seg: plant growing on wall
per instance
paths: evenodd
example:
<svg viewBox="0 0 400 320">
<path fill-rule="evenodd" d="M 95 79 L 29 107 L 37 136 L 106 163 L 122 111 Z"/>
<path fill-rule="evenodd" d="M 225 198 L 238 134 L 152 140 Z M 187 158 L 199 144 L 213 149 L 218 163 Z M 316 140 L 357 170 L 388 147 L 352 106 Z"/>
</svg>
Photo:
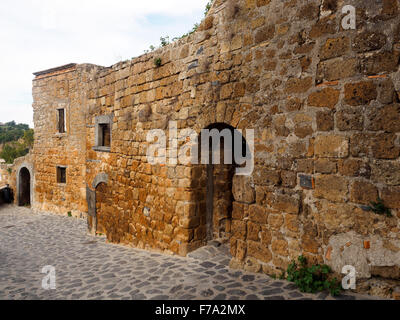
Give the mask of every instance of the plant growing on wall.
<svg viewBox="0 0 400 320">
<path fill-rule="evenodd" d="M 289 265 L 286 272 L 287 274 L 287 280 L 295 283 L 301 292 L 312 293 L 328 290 L 332 296 L 339 295 L 341 290 L 341 286 L 339 282 L 336 278 L 331 278 L 332 271 L 330 267 L 326 265 L 312 265 L 311 267 L 307 267 L 307 259 L 303 256 L 298 257 L 298 264 L 294 261 Z"/>
<path fill-rule="evenodd" d="M 156 67 L 160 67 L 162 65 L 162 61 L 161 58 L 156 58 L 154 61 L 154 63 Z"/>
<path fill-rule="evenodd" d="M 168 35 L 164 37 L 160 37 L 160 44 L 157 48 L 153 45 L 150 46 L 149 49 L 144 51 L 146 53 L 152 52 L 158 48 L 164 47 L 171 43 L 170 41 L 170 37 Z M 177 40 L 182 39 L 192 34 L 198 29 L 199 25 L 199 23 L 195 23 L 192 29 L 188 32 L 179 37 L 176 37 L 172 38 L 172 42 L 174 42 Z M 204 12 L 204 16 L 206 16 L 210 10 L 214 1 L 215 0 L 210 0 L 207 4 Z"/>
<path fill-rule="evenodd" d="M 376 202 L 371 202 L 371 206 L 369 208 L 374 212 L 377 214 L 383 215 L 383 214 L 387 216 L 387 217 L 391 217 L 393 216 L 390 209 L 385 206 L 384 202 L 379 196 Z"/>
</svg>

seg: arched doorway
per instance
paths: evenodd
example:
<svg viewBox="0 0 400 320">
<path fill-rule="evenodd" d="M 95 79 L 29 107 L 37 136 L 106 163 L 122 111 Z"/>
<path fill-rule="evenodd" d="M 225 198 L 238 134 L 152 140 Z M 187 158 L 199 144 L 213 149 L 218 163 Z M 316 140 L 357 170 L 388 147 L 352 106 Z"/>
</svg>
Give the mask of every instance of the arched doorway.
<svg viewBox="0 0 400 320">
<path fill-rule="evenodd" d="M 31 175 L 29 171 L 26 167 L 24 167 L 20 169 L 19 174 L 19 180 L 18 184 L 19 189 L 18 196 L 18 205 L 21 206 L 30 206 L 31 204 Z"/>
<path fill-rule="evenodd" d="M 106 205 L 108 188 L 106 183 L 102 182 L 97 185 L 96 190 L 96 216 L 97 220 L 96 231 L 98 233 L 106 234 Z"/>
<path fill-rule="evenodd" d="M 206 182 L 203 190 L 203 194 L 205 198 L 205 217 L 206 241 L 217 240 L 224 243 L 229 241 L 231 233 L 232 212 L 234 199 L 233 194 L 233 177 L 235 176 L 238 165 L 235 160 L 235 148 L 242 148 L 241 153 L 243 157 L 249 150 L 245 138 L 233 127 L 224 123 L 215 123 L 205 128 L 209 133 L 208 150 L 208 164 L 203 165 L 205 173 L 203 176 Z M 204 155 L 202 155 L 202 150 L 204 142 L 201 133 L 199 139 L 201 148 L 199 152 L 202 163 L 204 163 Z M 212 132 L 217 133 L 218 137 L 219 143 L 213 142 Z M 235 137 L 242 140 L 238 144 L 234 142 Z M 219 158 L 219 161 L 215 161 Z"/>
</svg>

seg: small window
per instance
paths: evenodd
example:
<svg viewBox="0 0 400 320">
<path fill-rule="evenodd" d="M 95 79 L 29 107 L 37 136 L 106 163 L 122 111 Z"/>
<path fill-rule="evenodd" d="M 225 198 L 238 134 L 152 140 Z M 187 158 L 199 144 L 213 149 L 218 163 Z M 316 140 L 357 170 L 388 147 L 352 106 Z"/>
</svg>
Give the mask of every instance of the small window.
<svg viewBox="0 0 400 320">
<path fill-rule="evenodd" d="M 66 182 L 66 168 L 64 167 L 57 167 L 57 182 L 60 183 L 65 184 Z"/>
<path fill-rule="evenodd" d="M 100 141 L 100 146 L 105 147 L 110 147 L 110 136 L 111 138 L 110 131 L 110 125 L 108 124 L 101 124 L 99 125 L 100 131 L 100 136 L 101 134 Z"/>
<path fill-rule="evenodd" d="M 109 115 L 100 115 L 95 118 L 95 139 L 93 149 L 98 152 L 110 152 L 111 148 L 112 138 L 112 132 L 113 114 Z"/>
<path fill-rule="evenodd" d="M 60 133 L 64 133 L 66 132 L 65 119 L 65 109 L 58 109 L 58 132 Z"/>
</svg>

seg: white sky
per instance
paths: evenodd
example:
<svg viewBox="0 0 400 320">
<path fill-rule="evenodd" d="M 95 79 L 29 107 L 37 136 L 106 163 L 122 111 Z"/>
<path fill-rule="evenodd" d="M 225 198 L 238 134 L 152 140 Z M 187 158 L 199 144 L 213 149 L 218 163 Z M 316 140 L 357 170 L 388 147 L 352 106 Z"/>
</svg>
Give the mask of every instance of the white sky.
<svg viewBox="0 0 400 320">
<path fill-rule="evenodd" d="M 196 22 L 201 21 L 208 0 L 41 0 L 0 0 L 0 122 L 14 121 L 28 124 L 33 128 L 32 95 L 32 73 L 70 63 L 91 63 L 106 66 L 140 55 L 151 45 L 160 45 L 159 37 L 168 35 L 172 38 L 183 34 L 190 30 Z"/>
</svg>

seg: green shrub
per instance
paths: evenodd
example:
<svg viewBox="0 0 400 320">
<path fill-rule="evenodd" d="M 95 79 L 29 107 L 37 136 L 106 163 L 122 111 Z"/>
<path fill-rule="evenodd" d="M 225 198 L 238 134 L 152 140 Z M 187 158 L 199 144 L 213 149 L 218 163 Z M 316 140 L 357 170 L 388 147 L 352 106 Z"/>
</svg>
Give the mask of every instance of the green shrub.
<svg viewBox="0 0 400 320">
<path fill-rule="evenodd" d="M 342 289 L 339 281 L 335 278 L 330 278 L 332 271 L 330 267 L 326 265 L 314 265 L 310 267 L 307 267 L 307 259 L 303 256 L 298 257 L 298 264 L 294 261 L 288 266 L 287 271 L 287 280 L 291 282 L 295 283 L 301 292 L 311 293 L 315 293 L 323 291 L 328 290 L 332 296 L 339 295 Z"/>
</svg>

